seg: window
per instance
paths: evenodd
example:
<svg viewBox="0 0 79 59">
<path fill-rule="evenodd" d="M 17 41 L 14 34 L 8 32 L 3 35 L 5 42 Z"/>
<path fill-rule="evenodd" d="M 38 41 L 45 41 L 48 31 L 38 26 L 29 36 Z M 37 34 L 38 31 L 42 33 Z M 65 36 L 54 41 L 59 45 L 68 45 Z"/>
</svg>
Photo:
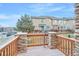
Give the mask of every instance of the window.
<svg viewBox="0 0 79 59">
<path fill-rule="evenodd" d="M 41 19 L 41 23 L 45 22 L 43 21 L 45 20 Z"/>
</svg>

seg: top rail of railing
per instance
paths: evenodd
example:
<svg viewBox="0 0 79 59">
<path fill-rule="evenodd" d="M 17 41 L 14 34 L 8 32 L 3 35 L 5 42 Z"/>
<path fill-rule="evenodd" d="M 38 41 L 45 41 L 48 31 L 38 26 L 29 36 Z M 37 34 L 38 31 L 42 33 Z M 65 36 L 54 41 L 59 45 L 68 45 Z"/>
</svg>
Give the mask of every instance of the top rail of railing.
<svg viewBox="0 0 79 59">
<path fill-rule="evenodd" d="M 28 33 L 27 36 L 48 36 L 48 34 L 44 33 Z"/>
</svg>

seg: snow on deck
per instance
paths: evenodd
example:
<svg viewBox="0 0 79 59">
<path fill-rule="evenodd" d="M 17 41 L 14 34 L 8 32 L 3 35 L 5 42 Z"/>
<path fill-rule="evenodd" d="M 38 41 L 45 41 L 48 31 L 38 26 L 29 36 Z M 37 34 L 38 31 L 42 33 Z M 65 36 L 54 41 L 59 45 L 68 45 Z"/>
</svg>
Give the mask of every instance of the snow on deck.
<svg viewBox="0 0 79 59">
<path fill-rule="evenodd" d="M 28 48 L 26 52 L 18 54 L 18 56 L 65 56 L 62 52 L 57 49 L 49 49 L 48 47 L 38 46 L 36 47 L 32 47 Z"/>
</svg>

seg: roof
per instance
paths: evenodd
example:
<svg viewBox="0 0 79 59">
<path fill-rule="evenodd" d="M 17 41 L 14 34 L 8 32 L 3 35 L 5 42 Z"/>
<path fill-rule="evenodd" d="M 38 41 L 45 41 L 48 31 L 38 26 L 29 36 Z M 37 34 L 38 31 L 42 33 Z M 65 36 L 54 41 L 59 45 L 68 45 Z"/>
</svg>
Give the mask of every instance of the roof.
<svg viewBox="0 0 79 59">
<path fill-rule="evenodd" d="M 74 18 L 69 17 L 71 18 L 61 17 L 47 16 L 33 16 L 30 18 L 35 19 L 46 19 L 57 20 L 74 20 Z"/>
<path fill-rule="evenodd" d="M 54 19 L 56 17 L 46 16 L 32 16 L 32 19 Z"/>
</svg>

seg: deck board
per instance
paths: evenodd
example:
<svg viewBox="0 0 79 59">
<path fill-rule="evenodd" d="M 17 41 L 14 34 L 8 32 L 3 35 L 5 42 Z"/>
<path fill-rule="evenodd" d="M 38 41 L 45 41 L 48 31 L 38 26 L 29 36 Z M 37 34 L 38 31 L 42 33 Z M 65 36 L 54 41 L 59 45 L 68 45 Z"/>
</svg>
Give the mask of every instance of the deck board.
<svg viewBox="0 0 79 59">
<path fill-rule="evenodd" d="M 38 46 L 36 47 L 32 47 L 28 48 L 26 52 L 18 54 L 17 56 L 65 56 L 62 52 L 57 49 L 49 49 L 48 47 Z"/>
</svg>

